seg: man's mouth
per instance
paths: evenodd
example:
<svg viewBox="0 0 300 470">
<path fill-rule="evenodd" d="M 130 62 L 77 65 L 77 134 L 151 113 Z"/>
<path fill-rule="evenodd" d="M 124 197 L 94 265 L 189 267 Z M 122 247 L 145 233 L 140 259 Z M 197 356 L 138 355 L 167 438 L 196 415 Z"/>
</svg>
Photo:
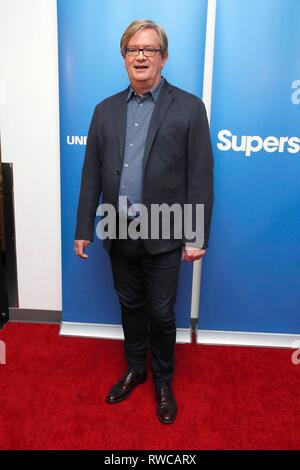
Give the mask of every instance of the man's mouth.
<svg viewBox="0 0 300 470">
<path fill-rule="evenodd" d="M 133 67 L 137 70 L 144 70 L 148 69 L 148 66 L 144 65 L 136 65 Z"/>
</svg>

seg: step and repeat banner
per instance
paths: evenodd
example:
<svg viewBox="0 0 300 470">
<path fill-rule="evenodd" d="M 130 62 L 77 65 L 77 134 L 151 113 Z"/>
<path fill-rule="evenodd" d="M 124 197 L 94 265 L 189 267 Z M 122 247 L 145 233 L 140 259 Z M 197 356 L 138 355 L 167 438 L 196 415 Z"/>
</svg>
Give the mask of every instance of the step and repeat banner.
<svg viewBox="0 0 300 470">
<path fill-rule="evenodd" d="M 199 322 L 199 330 L 211 330 L 300 334 L 300 62 L 299 58 L 300 30 L 300 0 L 219 0 L 217 4 L 212 102 L 211 128 L 215 159 L 215 203 L 210 247 L 203 265 Z"/>
<path fill-rule="evenodd" d="M 128 79 L 119 47 L 120 39 L 126 27 L 134 20 L 140 18 L 152 19 L 164 27 L 169 37 L 169 60 L 164 69 L 164 75 L 169 82 L 201 97 L 202 92 L 207 4 L 207 0 L 153 0 L 149 3 L 145 0 L 57 0 L 58 16 L 59 64 L 60 110 L 61 166 L 62 260 L 63 290 L 63 322 L 70 322 L 106 325 L 120 325 L 119 305 L 113 286 L 109 257 L 96 236 L 86 253 L 90 256 L 86 262 L 74 256 L 73 246 L 77 206 L 80 186 L 81 171 L 84 157 L 87 132 L 95 105 L 104 99 L 128 87 Z M 182 264 L 176 308 L 177 327 L 189 329 L 192 280 L 192 264 Z"/>
<path fill-rule="evenodd" d="M 299 55 L 300 33 L 300 0 L 218 0 L 217 6 L 212 97 L 211 132 L 215 158 L 215 200 L 210 245 L 203 264 L 198 328 L 204 330 L 280 333 L 300 334 L 300 64 Z M 195 0 L 168 0 L 147 2 L 142 0 L 58 0 L 59 63 L 60 79 L 61 179 L 63 290 L 63 321 L 107 325 L 120 325 L 119 305 L 114 291 L 108 255 L 97 238 L 88 249 L 89 259 L 85 262 L 75 257 L 73 247 L 76 212 L 87 131 L 95 104 L 128 86 L 128 79 L 119 50 L 119 39 L 129 23 L 138 18 L 150 18 L 164 26 L 169 37 L 171 55 L 163 73 L 170 82 L 198 96 L 202 95 L 207 1 Z M 176 311 L 178 327 L 189 329 L 192 279 L 192 265 L 182 263 Z"/>
</svg>

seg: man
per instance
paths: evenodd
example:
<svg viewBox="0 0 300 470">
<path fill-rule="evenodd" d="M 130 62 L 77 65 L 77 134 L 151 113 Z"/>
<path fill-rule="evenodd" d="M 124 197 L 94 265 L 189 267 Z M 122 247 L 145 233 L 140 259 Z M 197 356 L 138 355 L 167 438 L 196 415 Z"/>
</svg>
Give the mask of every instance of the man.
<svg viewBox="0 0 300 470">
<path fill-rule="evenodd" d="M 121 38 L 121 50 L 131 86 L 124 91 L 108 98 L 96 106 L 90 127 L 83 170 L 77 218 L 76 238 L 74 247 L 76 255 L 86 260 L 84 250 L 93 239 L 94 221 L 100 195 L 105 203 L 113 204 L 119 211 L 118 227 L 125 210 L 119 197 L 127 196 L 129 205 L 126 220 L 128 224 L 136 215 L 131 209 L 134 204 L 143 203 L 150 212 L 152 204 L 191 204 L 194 222 L 196 204 L 204 204 L 204 244 L 193 247 L 193 240 L 177 239 L 173 236 L 141 239 L 106 239 L 103 244 L 109 252 L 115 286 L 121 305 L 125 352 L 128 369 L 110 390 L 106 398 L 107 402 L 113 404 L 126 399 L 136 386 L 147 379 L 146 358 L 149 348 L 151 355 L 151 364 L 157 399 L 157 416 L 162 423 L 173 423 L 177 414 L 177 406 L 172 387 L 176 333 L 174 310 L 180 260 L 194 261 L 203 257 L 207 248 L 213 200 L 213 161 L 207 120 L 204 105 L 200 99 L 169 84 L 160 74 L 168 58 L 168 42 L 166 34 L 160 26 L 149 20 L 137 20 L 130 24 Z"/>
</svg>

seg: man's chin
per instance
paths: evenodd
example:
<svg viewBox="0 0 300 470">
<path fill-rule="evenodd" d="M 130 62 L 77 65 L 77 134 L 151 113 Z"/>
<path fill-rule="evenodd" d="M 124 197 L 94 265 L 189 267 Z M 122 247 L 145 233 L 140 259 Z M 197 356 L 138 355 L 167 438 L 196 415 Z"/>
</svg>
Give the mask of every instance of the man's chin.
<svg viewBox="0 0 300 470">
<path fill-rule="evenodd" d="M 134 76 L 134 79 L 137 81 L 147 81 L 151 78 L 145 74 L 138 74 Z"/>
<path fill-rule="evenodd" d="M 148 76 L 150 75 L 148 70 L 144 70 L 143 72 L 138 72 L 134 71 L 133 75 L 136 80 L 149 80 L 150 77 Z"/>
</svg>

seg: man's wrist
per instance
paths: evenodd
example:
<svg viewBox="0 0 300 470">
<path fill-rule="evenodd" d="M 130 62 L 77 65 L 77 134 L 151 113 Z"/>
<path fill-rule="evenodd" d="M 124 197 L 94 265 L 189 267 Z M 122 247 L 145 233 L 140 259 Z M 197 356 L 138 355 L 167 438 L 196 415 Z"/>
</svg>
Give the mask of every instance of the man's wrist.
<svg viewBox="0 0 300 470">
<path fill-rule="evenodd" d="M 201 247 L 197 247 L 197 246 L 186 243 L 184 244 L 184 248 L 198 250 L 203 250 L 201 249 L 205 250 L 207 248 Z"/>
</svg>

